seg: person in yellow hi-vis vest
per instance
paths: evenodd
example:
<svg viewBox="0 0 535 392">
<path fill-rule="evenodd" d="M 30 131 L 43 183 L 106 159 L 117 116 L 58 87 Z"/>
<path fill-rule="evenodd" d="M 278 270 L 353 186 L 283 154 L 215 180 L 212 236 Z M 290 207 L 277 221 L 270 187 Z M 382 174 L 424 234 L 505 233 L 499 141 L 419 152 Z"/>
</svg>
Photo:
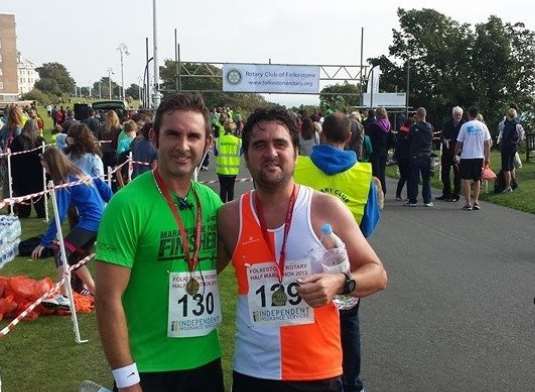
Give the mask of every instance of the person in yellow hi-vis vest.
<svg viewBox="0 0 535 392">
<path fill-rule="evenodd" d="M 378 195 L 381 191 L 373 180 L 371 163 L 358 162 L 355 151 L 344 149 L 351 138 L 351 120 L 343 113 L 337 112 L 327 116 L 324 121 L 322 135 L 322 144 L 313 147 L 310 157 L 299 156 L 297 162 L 294 174 L 295 183 L 306 185 L 319 191 L 337 196 L 349 209 L 358 223 L 364 236 L 370 236 L 379 222 L 380 216 L 380 205 Z M 344 391 L 359 391 L 366 390 L 360 378 L 360 330 L 358 314 L 360 300 L 354 307 L 347 309 L 340 309 L 340 320 L 343 356 L 343 377 Z"/>
<path fill-rule="evenodd" d="M 214 153 L 216 160 L 216 173 L 218 176 L 220 187 L 220 197 L 223 202 L 231 201 L 234 197 L 234 188 L 236 176 L 239 174 L 240 166 L 240 158 L 242 150 L 242 142 L 240 138 L 235 135 L 236 125 L 232 120 L 227 120 L 224 125 L 224 133 L 220 133 L 215 142 Z"/>
</svg>

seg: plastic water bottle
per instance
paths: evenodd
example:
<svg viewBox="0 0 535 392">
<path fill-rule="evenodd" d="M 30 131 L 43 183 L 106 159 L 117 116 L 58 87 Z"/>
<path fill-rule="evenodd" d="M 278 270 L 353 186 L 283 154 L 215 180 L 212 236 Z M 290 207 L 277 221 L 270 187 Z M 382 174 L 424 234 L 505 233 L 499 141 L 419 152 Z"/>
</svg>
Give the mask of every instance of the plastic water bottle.
<svg viewBox="0 0 535 392">
<path fill-rule="evenodd" d="M 324 272 L 333 273 L 344 273 L 350 271 L 350 266 L 345 245 L 341 239 L 334 233 L 331 225 L 327 223 L 322 226 L 320 240 L 325 248 L 326 249 L 321 256 L 321 264 Z"/>
<path fill-rule="evenodd" d="M 110 390 L 94 382 L 89 380 L 86 380 L 81 383 L 80 388 L 80 392 L 111 392 Z"/>
<path fill-rule="evenodd" d="M 326 249 L 323 255 L 321 263 L 324 272 L 331 273 L 345 273 L 350 272 L 350 265 L 345 244 L 334 232 L 330 224 L 324 224 L 321 228 L 321 235 L 320 240 Z M 336 295 L 333 301 L 338 309 L 346 310 L 352 308 L 358 304 L 359 299 L 355 297 L 347 295 Z"/>
</svg>

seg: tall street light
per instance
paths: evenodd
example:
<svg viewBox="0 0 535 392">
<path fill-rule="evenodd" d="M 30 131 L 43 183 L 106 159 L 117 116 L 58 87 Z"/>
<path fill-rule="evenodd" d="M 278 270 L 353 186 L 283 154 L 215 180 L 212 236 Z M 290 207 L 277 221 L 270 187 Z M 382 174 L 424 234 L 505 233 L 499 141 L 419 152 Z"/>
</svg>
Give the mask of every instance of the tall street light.
<svg viewBox="0 0 535 392">
<path fill-rule="evenodd" d="M 157 15 L 156 0 L 153 0 L 153 47 L 154 69 L 154 90 L 152 98 L 153 102 L 153 108 L 157 109 L 160 103 L 161 98 L 161 94 L 159 90 L 159 67 L 157 47 Z"/>
<path fill-rule="evenodd" d="M 120 43 L 117 49 L 120 53 L 121 63 L 121 88 L 122 92 L 121 94 L 121 98 L 124 102 L 125 98 L 124 75 L 124 56 L 128 56 L 129 54 L 128 48 L 127 48 L 126 44 L 122 43 Z"/>
<path fill-rule="evenodd" d="M 112 68 L 108 68 L 107 71 L 108 75 L 109 93 L 109 100 L 113 99 L 112 98 L 112 94 L 111 79 L 111 75 L 115 74 L 114 73 Z"/>
</svg>

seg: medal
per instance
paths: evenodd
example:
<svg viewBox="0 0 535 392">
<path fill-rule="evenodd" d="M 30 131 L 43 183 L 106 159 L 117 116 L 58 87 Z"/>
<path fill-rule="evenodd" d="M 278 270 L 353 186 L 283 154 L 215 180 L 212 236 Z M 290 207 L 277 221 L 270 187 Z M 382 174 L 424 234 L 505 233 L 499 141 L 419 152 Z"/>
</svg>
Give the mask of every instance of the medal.
<svg viewBox="0 0 535 392">
<path fill-rule="evenodd" d="M 192 185 L 192 191 L 196 200 L 195 217 L 195 233 L 193 254 L 191 255 L 188 235 L 177 208 L 171 197 L 169 190 L 163 179 L 161 177 L 156 167 L 153 172 L 157 187 L 160 192 L 166 201 L 175 219 L 180 235 L 181 243 L 185 260 L 188 266 L 188 269 L 191 277 L 186 286 L 187 293 L 193 296 L 199 291 L 200 284 L 191 274 L 195 270 L 199 263 L 199 253 L 201 246 L 202 220 L 202 213 L 200 200 L 198 195 Z"/>
<path fill-rule="evenodd" d="M 200 286 L 199 282 L 194 278 L 192 276 L 188 282 L 187 281 L 186 287 L 186 291 L 189 295 L 193 296 L 198 293 Z"/>
<path fill-rule="evenodd" d="M 272 295 L 272 306 L 285 306 L 287 301 L 287 296 L 284 290 L 284 288 L 282 284 L 277 288 Z"/>
</svg>

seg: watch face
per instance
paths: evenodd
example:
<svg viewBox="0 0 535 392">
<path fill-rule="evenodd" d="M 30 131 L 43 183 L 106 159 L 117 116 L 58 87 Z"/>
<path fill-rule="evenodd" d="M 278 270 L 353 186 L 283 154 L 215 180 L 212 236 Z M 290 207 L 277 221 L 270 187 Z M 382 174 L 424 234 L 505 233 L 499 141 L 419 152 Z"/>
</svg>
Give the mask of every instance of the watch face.
<svg viewBox="0 0 535 392">
<path fill-rule="evenodd" d="M 348 294 L 353 292 L 355 290 L 356 286 L 356 281 L 352 279 L 350 281 L 349 279 L 347 286 L 348 290 Z"/>
</svg>

